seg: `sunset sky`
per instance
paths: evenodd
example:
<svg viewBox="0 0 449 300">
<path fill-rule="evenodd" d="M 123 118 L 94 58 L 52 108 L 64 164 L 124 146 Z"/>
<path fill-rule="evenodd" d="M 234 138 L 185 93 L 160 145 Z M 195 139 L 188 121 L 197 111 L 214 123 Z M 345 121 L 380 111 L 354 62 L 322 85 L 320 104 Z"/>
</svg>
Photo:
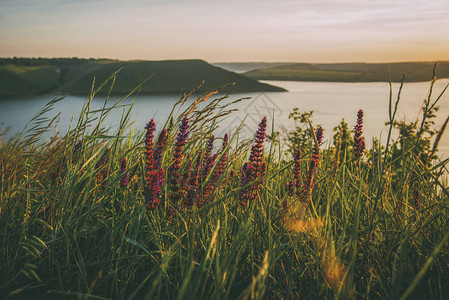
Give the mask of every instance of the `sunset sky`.
<svg viewBox="0 0 449 300">
<path fill-rule="evenodd" d="M 80 57 L 157 60 L 199 58 L 212 62 L 239 61 L 296 62 L 374 62 L 449 60 L 449 0 L 367 0 L 345 0 L 341 1 L 305 0 L 272 1 L 264 0 L 215 1 L 199 0 L 187 1 L 117 0 L 0 0 L 0 57 Z"/>
</svg>

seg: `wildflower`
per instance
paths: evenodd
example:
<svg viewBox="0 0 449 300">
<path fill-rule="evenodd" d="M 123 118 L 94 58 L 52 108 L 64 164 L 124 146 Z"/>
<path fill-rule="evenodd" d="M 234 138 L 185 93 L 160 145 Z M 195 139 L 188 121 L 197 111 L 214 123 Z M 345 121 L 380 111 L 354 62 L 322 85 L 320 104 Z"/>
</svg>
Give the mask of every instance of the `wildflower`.
<svg viewBox="0 0 449 300">
<path fill-rule="evenodd" d="M 287 192 L 288 196 L 292 196 L 294 195 L 296 191 L 294 182 L 295 181 L 291 180 L 287 183 Z"/>
<path fill-rule="evenodd" d="M 173 156 L 173 162 L 168 169 L 168 178 L 170 183 L 170 187 L 172 199 L 176 205 L 181 196 L 180 189 L 180 170 L 183 157 L 183 149 L 188 137 L 189 132 L 188 131 L 188 119 L 189 118 L 185 117 L 181 122 L 176 138 L 176 142 L 174 151 Z"/>
<path fill-rule="evenodd" d="M 229 142 L 229 138 L 228 133 L 225 133 L 224 137 L 223 138 L 223 142 L 221 151 L 223 151 L 221 152 L 225 151 L 226 147 L 227 147 Z"/>
<path fill-rule="evenodd" d="M 353 146 L 355 159 L 359 159 L 363 154 L 363 152 L 365 148 L 365 141 L 363 137 L 362 138 L 363 126 L 363 110 L 361 109 L 358 111 L 356 124 L 354 128 Z"/>
<path fill-rule="evenodd" d="M 240 192 L 241 205 L 246 205 L 248 200 L 252 200 L 256 198 L 261 185 L 263 182 L 263 177 L 265 173 L 266 164 L 263 160 L 263 146 L 266 136 L 267 119 L 265 116 L 260 123 L 258 129 L 256 133 L 254 142 L 251 148 L 251 152 L 250 154 L 249 161 L 244 164 L 242 168 L 241 182 L 241 186 L 243 187 L 249 184 L 249 186 L 243 189 L 241 193 Z"/>
<path fill-rule="evenodd" d="M 210 157 L 213 149 L 213 143 L 215 138 L 214 135 L 211 135 L 208 140 L 206 147 L 205 156 L 206 159 Z"/>
<path fill-rule="evenodd" d="M 145 181 L 148 188 L 149 188 L 150 183 L 151 179 L 151 175 L 153 171 L 154 167 L 153 158 L 153 144 L 154 132 L 156 128 L 156 126 L 153 119 L 152 118 L 145 128 L 146 129 L 145 142 L 145 153 L 144 151 L 145 158 Z"/>
<path fill-rule="evenodd" d="M 263 146 L 266 136 L 267 119 L 265 116 L 260 123 L 257 132 L 256 130 L 255 141 L 252 147 L 250 156 L 249 161 L 252 162 L 258 162 L 258 163 L 262 162 Z"/>
<path fill-rule="evenodd" d="M 120 182 L 121 186 L 125 188 L 126 187 L 129 185 L 129 175 L 127 171 L 127 162 L 126 157 L 124 157 L 121 162 L 120 173 L 121 177 L 121 181 Z"/>
<path fill-rule="evenodd" d="M 155 209 L 159 206 L 160 202 L 161 184 L 161 177 L 159 172 L 155 171 L 152 175 L 151 177 L 151 181 L 149 185 L 148 196 L 148 200 L 147 207 L 150 209 Z"/>
<path fill-rule="evenodd" d="M 147 208 L 152 209 L 156 209 L 160 204 L 161 193 L 164 183 L 164 177 L 165 173 L 162 167 L 162 162 L 163 150 L 165 145 L 166 133 L 165 129 L 162 130 L 158 137 L 156 144 L 153 149 L 153 142 L 156 126 L 153 119 L 146 126 L 147 131 L 145 138 L 145 165 L 146 169 L 145 174 L 145 180 L 147 199 L 148 201 Z"/>
<path fill-rule="evenodd" d="M 162 167 L 162 162 L 163 152 L 165 144 L 166 134 L 166 129 L 163 129 L 159 135 L 158 138 L 154 151 L 153 156 L 153 164 L 154 170 L 158 172 L 160 188 L 162 190 L 164 185 L 164 181 L 165 173 Z"/>
<path fill-rule="evenodd" d="M 152 118 L 149 123 L 145 126 L 146 131 L 144 143 L 145 145 L 145 150 L 144 154 L 145 160 L 145 190 L 147 197 L 148 202 L 147 207 L 150 208 L 155 208 L 155 205 L 153 205 L 154 200 L 152 194 L 156 188 L 154 185 L 156 180 L 154 174 L 154 153 L 153 144 L 154 132 L 156 128 L 155 122 Z"/>
<path fill-rule="evenodd" d="M 309 163 L 309 168 L 306 179 L 304 183 L 304 188 L 301 194 L 301 198 L 300 201 L 305 205 L 307 205 L 310 198 L 314 183 L 314 176 L 318 165 L 319 157 L 319 147 L 322 141 L 323 135 L 323 131 L 322 127 L 319 127 L 316 133 L 316 139 L 318 143 L 314 145 L 314 147 L 312 151 L 311 159 Z"/>
</svg>

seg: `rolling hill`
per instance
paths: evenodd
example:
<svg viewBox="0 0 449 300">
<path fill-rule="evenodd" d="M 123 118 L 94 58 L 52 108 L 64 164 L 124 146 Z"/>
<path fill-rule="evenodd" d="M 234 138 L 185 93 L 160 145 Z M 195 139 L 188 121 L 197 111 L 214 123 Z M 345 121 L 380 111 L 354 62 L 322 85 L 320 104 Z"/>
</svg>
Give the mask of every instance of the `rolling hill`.
<svg viewBox="0 0 449 300">
<path fill-rule="evenodd" d="M 390 67 L 391 80 L 397 82 L 401 80 L 403 74 L 405 74 L 406 81 L 413 82 L 428 81 L 432 79 L 432 72 L 434 63 L 426 62 L 413 62 L 409 63 L 349 63 L 327 64 L 320 64 L 298 63 L 258 69 L 246 72 L 244 75 L 257 80 L 280 80 L 303 81 L 353 82 L 366 82 L 389 81 L 389 69 Z M 436 72 L 437 78 L 449 78 L 449 62 L 438 62 Z"/>
<path fill-rule="evenodd" d="M 0 96 L 4 97 L 13 96 L 46 94 L 44 93 L 61 94 L 86 95 L 91 90 L 92 82 L 95 77 L 96 87 L 117 70 L 123 69 L 118 73 L 112 93 L 116 94 L 127 94 L 152 74 L 152 78 L 141 88 L 141 94 L 166 93 L 178 93 L 192 90 L 204 80 L 204 85 L 200 88 L 200 92 L 214 89 L 235 82 L 235 86 L 227 88 L 236 92 L 274 91 L 285 91 L 284 89 L 259 82 L 253 79 L 213 66 L 202 60 L 137 61 L 123 61 L 103 59 L 79 59 L 75 58 L 69 59 L 61 58 L 49 59 L 7 58 L 0 60 Z M 105 94 L 108 89 L 102 90 Z"/>
</svg>

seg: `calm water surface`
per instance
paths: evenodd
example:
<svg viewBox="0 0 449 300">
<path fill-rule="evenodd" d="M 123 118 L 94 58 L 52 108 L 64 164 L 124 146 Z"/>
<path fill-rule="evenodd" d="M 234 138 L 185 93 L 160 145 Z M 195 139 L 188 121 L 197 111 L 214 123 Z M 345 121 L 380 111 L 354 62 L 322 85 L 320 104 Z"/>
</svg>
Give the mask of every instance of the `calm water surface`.
<svg viewBox="0 0 449 300">
<path fill-rule="evenodd" d="M 265 82 L 286 88 L 290 92 L 280 93 L 257 93 L 235 94 L 231 96 L 229 100 L 246 97 L 252 98 L 239 103 L 236 107 L 240 110 L 227 117 L 219 130 L 223 132 L 230 130 L 245 119 L 245 124 L 248 134 L 252 134 L 262 116 L 267 115 L 270 119 L 274 118 L 276 130 L 292 128 L 294 124 L 288 117 L 293 108 L 297 107 L 302 111 L 315 111 L 312 120 L 315 125 L 322 125 L 325 130 L 325 136 L 329 141 L 333 134 L 332 130 L 344 118 L 350 127 L 354 126 L 358 109 L 363 109 L 365 113 L 364 132 L 368 145 L 371 145 L 371 137 L 380 137 L 385 141 L 388 130 L 384 125 L 388 118 L 389 83 L 342 83 L 266 81 Z M 10 127 L 9 136 L 20 131 L 32 116 L 49 101 L 53 96 L 48 96 L 31 97 L 18 99 L 0 100 L 0 130 Z M 150 118 L 155 118 L 156 122 L 162 126 L 170 112 L 174 103 L 178 100 L 179 95 L 152 95 L 150 96 L 140 96 L 136 99 L 131 120 L 135 121 L 135 129 L 143 128 Z M 406 83 L 403 89 L 397 117 L 398 120 L 414 121 L 417 117 L 424 99 L 427 98 L 430 82 L 421 83 Z M 63 132 L 68 129 L 73 114 L 76 118 L 86 97 L 74 96 L 68 96 L 56 105 L 55 109 L 51 114 L 62 113 L 58 126 L 58 131 Z M 445 93 L 439 102 L 440 110 L 434 127 L 439 129 L 449 114 L 449 94 Z M 120 116 L 123 109 L 118 109 L 110 114 L 107 122 L 112 128 L 116 128 L 120 120 Z M 449 157 L 449 133 L 445 132 L 440 144 L 440 154 Z M 435 83 L 433 95 L 434 100 L 449 82 L 449 80 L 440 80 Z M 92 109 L 102 108 L 105 98 L 98 97 L 92 101 Z M 393 84 L 393 95 L 395 100 L 399 88 L 399 84 Z M 109 100 L 111 104 L 120 97 L 115 97 Z M 133 99 L 128 99 L 123 103 L 130 103 Z"/>
</svg>

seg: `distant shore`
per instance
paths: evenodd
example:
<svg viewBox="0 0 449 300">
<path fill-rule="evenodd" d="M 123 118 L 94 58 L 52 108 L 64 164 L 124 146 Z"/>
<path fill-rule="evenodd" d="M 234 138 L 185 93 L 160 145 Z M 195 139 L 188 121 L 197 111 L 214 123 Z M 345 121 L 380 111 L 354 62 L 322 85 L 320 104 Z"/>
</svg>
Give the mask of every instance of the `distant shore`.
<svg viewBox="0 0 449 300">
<path fill-rule="evenodd" d="M 299 81 L 343 82 L 387 82 L 391 80 L 393 82 L 400 82 L 404 76 L 406 82 L 423 82 L 432 80 L 435 62 L 405 62 L 403 63 L 341 63 L 329 64 L 307 63 L 220 63 L 214 64 L 230 71 L 242 72 L 240 73 L 246 76 L 258 80 Z M 436 62 L 435 74 L 437 79 L 449 78 L 449 61 Z"/>
</svg>

